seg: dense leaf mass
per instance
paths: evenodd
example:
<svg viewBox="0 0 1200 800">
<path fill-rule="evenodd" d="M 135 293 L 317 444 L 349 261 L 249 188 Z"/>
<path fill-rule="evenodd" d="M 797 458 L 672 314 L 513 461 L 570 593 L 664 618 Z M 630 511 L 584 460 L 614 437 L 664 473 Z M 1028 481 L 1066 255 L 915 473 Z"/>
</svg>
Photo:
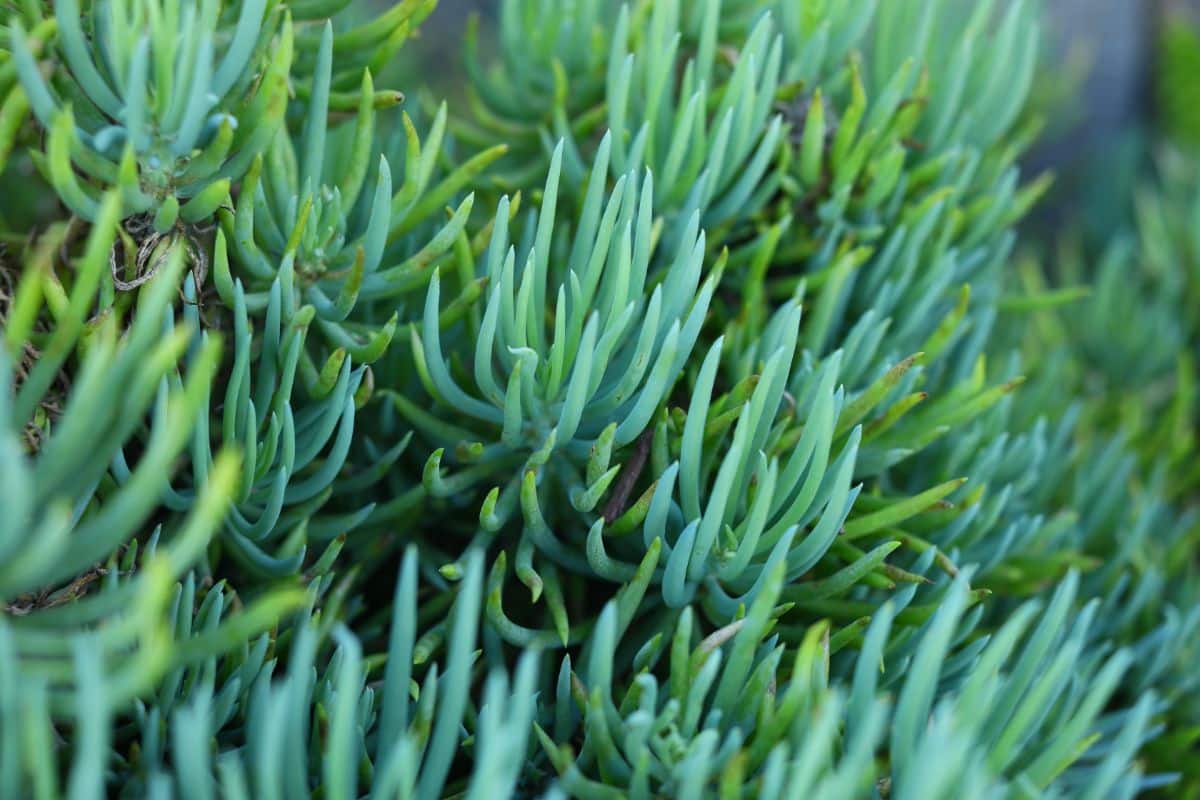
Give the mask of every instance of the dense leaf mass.
<svg viewBox="0 0 1200 800">
<path fill-rule="evenodd" d="M 436 0 L 15 0 L 0 6 L 0 373 L 0 798 L 904 798 L 1128 798 L 1145 792 L 1200 793 L 1200 580 L 1197 575 L 1196 347 L 1200 345 L 1200 204 L 1192 161 L 1168 149 L 1116 241 L 1068 239 L 1045 270 L 1017 247 L 1016 227 L 1049 185 L 1017 168 L 1040 123 L 1025 106 L 1038 70 L 1036 3 L 944 0 L 501 0 L 494 23 L 462 33 L 463 84 L 447 104 L 421 84 L 446 61 L 398 71 L 397 58 Z"/>
</svg>

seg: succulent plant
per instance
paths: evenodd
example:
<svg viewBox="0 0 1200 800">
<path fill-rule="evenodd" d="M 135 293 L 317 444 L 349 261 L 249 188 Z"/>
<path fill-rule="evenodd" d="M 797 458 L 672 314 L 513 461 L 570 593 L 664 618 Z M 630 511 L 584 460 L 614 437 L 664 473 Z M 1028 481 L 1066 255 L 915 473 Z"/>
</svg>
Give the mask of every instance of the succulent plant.
<svg viewBox="0 0 1200 800">
<path fill-rule="evenodd" d="M 464 103 L 430 96 L 428 66 L 405 75 L 394 58 L 433 10 L 434 0 L 405 0 L 378 8 L 345 0 L 65 0 L 11 3 L 0 12 L 0 184 L 27 209 L 0 202 L 0 649 L 0 797 L 358 798 L 529 797 L 1127 798 L 1158 789 L 1192 797 L 1200 783 L 1189 761 L 1200 731 L 1194 377 L 1194 168 L 1185 150 L 1166 150 L 1119 233 L 1062 246 L 1052 270 L 1015 245 L 1015 226 L 1048 186 L 1044 177 L 1023 184 L 1018 160 L 1037 128 L 1024 106 L 1035 74 L 1038 27 L 1033 3 L 524 0 L 501 1 L 489 65 L 468 27 Z"/>
</svg>

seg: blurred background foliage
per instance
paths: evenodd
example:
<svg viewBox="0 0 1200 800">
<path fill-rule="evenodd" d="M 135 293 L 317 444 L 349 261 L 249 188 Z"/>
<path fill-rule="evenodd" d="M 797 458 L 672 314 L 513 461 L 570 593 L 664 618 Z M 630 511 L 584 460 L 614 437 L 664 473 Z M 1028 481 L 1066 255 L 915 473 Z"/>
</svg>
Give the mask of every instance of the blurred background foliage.
<svg viewBox="0 0 1200 800">
<path fill-rule="evenodd" d="M 1200 147 L 1200 10 L 1200 0 L 1042 0 L 1044 14 L 1042 57 L 1032 110 L 1043 122 L 1042 137 L 1026 156 L 1026 174 L 1052 171 L 1056 177 L 1054 192 L 1026 222 L 1044 243 L 1048 233 L 1066 226 L 1086 228 L 1102 239 L 1132 218 L 1131 191 L 1165 141 L 1173 146 Z M 408 87 L 410 114 L 418 107 L 431 115 L 443 98 L 454 108 L 461 108 L 463 81 L 462 38 L 469 16 L 479 14 L 485 62 L 497 0 L 442 0 L 379 82 Z M 28 181 L 39 181 L 31 162 L 12 164 L 0 195 L 0 215 L 11 229 L 27 228 L 53 214 L 53 193 L 28 191 Z M 389 0 L 375 0 L 378 7 L 390 6 Z"/>
<path fill-rule="evenodd" d="M 1058 191 L 1029 224 L 1061 223 L 1061 214 L 1079 204 L 1087 207 L 1086 218 L 1100 230 L 1109 230 L 1116 216 L 1129 208 L 1105 206 L 1131 194 L 1117 189 L 1130 186 L 1150 156 L 1154 140 L 1167 137 L 1181 144 L 1200 145 L 1200 7 L 1200 0 L 1042 0 L 1044 19 L 1043 65 L 1034 91 L 1035 111 L 1046 121 L 1041 140 L 1027 157 L 1027 172 L 1055 171 Z M 431 96 L 451 98 L 465 84 L 460 78 L 462 33 L 469 15 L 480 14 L 486 22 L 480 28 L 486 38 L 498 0 L 443 0 L 421 30 L 419 40 L 402 52 L 405 83 L 425 87 Z M 1104 181 L 1105 192 L 1085 191 L 1089 177 Z"/>
</svg>

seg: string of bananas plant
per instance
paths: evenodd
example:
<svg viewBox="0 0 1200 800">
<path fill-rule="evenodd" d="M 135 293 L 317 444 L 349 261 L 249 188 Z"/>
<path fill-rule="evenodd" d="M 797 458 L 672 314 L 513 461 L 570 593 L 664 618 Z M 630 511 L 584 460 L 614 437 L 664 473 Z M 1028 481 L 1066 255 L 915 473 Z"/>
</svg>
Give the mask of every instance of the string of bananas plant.
<svg viewBox="0 0 1200 800">
<path fill-rule="evenodd" d="M 1144 192 L 1137 208 L 1150 276 L 1131 293 L 1122 250 L 1094 272 L 1067 259 L 1063 289 L 1015 255 L 1015 227 L 1047 186 L 1017 166 L 1038 122 L 1025 108 L 1040 34 L 1034 3 L 942 0 L 500 0 L 494 21 L 463 31 L 463 102 L 435 98 L 395 57 L 435 8 L 434 0 L 22 0 L 0 5 L 0 188 L 0 233 L 0 798 L 326 798 L 1128 798 L 1155 791 L 1194 797 L 1200 607 L 1195 589 L 1196 473 L 1188 459 L 1194 416 L 1187 319 L 1161 310 L 1194 291 L 1191 194 Z M 1110 387 L 1091 378 L 1113 350 L 1131 354 Z M 1147 388 L 1167 382 L 1179 388 L 1169 401 Z"/>
</svg>

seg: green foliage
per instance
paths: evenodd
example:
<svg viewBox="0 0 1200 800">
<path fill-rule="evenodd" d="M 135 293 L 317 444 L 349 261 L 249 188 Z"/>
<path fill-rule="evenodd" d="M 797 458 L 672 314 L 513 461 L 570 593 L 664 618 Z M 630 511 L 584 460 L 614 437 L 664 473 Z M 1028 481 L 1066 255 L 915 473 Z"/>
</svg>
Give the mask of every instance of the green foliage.
<svg viewBox="0 0 1200 800">
<path fill-rule="evenodd" d="M 1179 796 L 1196 797 L 1200 778 L 1182 754 L 1192 747 L 1198 735 L 1196 685 L 1190 668 L 1200 644 L 1195 552 L 1200 531 L 1195 513 L 1197 405 L 1193 386 L 1198 332 L 1193 308 L 1197 271 L 1193 218 L 1197 214 L 1194 158 L 1174 144 L 1160 146 L 1134 194 L 1125 228 L 1101 241 L 1085 234 L 1066 239 L 1053 279 L 1029 262 L 1015 275 L 1025 292 L 1059 300 L 1038 305 L 1019 340 L 1033 358 L 1047 361 L 1042 373 L 1055 376 L 1055 387 L 1039 391 L 1048 408 L 1065 408 L 1063 386 L 1075 401 L 1067 413 L 1080 420 L 1075 438 L 1076 485 L 1060 487 L 1079 498 L 1077 507 L 1100 506 L 1083 520 L 1091 542 L 1082 548 L 1105 560 L 1114 552 L 1128 552 L 1136 569 L 1127 576 L 1107 567 L 1095 576 L 1115 613 L 1109 621 L 1115 635 L 1135 642 L 1149 666 L 1126 691 L 1134 695 L 1154 680 L 1169 700 L 1170 734 L 1148 749 L 1153 761 L 1184 770 Z M 1069 285 L 1086 279 L 1085 258 L 1097 264 L 1087 299 L 1063 303 L 1064 289 L 1048 288 L 1052 281 Z"/>
<path fill-rule="evenodd" d="M 276 4 L 261 0 L 225 12 L 216 1 L 201 4 L 92 2 L 85 7 L 71 1 L 54 4 L 54 25 L 40 26 L 47 36 L 52 32 L 63 63 L 45 80 L 23 26 L 15 19 L 11 29 L 12 58 L 35 116 L 48 132 L 42 170 L 72 213 L 92 221 L 98 211 L 97 189 L 118 188 L 122 195 L 123 216 L 153 214 L 153 229 L 164 234 L 181 221 L 192 225 L 207 220 L 228 197 L 231 181 L 238 180 L 275 134 L 285 113 L 293 43 L 291 22 Z"/>
<path fill-rule="evenodd" d="M 388 66 L 433 9 L 433 0 L 406 0 L 371 12 L 345 0 L 75 0 L 6 5 L 0 30 L 0 164 L 7 187 L 32 162 L 54 219 L 0 231 L 4 391 L 0 407 L 0 797 L 548 797 L 1125 798 L 1160 787 L 1196 792 L 1187 761 L 1200 733 L 1194 439 L 1195 197 L 1187 158 L 1164 158 L 1160 186 L 1138 193 L 1135 232 L 1093 268 L 1091 243 L 1063 249 L 1053 281 L 1014 254 L 1014 227 L 1046 188 L 1044 178 L 1023 185 L 1016 162 L 1037 129 L 1021 115 L 1036 66 L 1037 20 L 1031 3 L 516 0 L 501 2 L 490 66 L 476 25 L 466 31 L 467 103 L 456 109 L 427 96 L 404 112 Z"/>
<path fill-rule="evenodd" d="M 1200 63 L 1200 38 L 1193 15 L 1181 7 L 1171 7 L 1166 14 L 1159 33 L 1158 50 L 1160 54 L 1157 66 L 1155 93 L 1158 115 L 1166 134 L 1174 141 L 1192 146 L 1200 142 L 1200 125 L 1195 116 L 1196 101 L 1195 86 L 1189 77 Z"/>
</svg>

